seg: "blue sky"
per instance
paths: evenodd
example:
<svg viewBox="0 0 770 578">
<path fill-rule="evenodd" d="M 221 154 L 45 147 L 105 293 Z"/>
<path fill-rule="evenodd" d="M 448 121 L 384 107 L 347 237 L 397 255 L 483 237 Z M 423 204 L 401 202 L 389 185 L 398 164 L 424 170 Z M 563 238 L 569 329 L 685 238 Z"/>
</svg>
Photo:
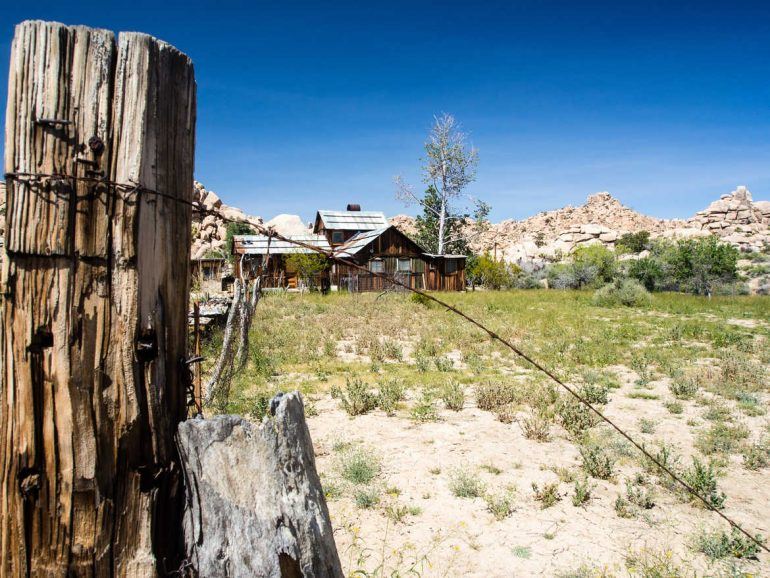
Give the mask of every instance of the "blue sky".
<svg viewBox="0 0 770 578">
<path fill-rule="evenodd" d="M 0 60 L 8 62 L 14 23 L 29 17 L 150 33 L 174 44 L 194 58 L 198 90 L 196 177 L 230 204 L 267 218 L 281 212 L 298 213 L 308 220 L 316 208 L 338 208 L 351 201 L 389 213 L 412 212 L 395 199 L 392 178 L 399 173 L 418 187 L 422 145 L 434 114 L 454 113 L 479 151 L 478 179 L 469 190 L 492 205 L 492 220 L 525 217 L 542 210 L 582 203 L 588 194 L 606 189 L 637 210 L 661 217 L 688 216 L 739 184 L 747 184 L 756 198 L 770 199 L 770 3 L 687 1 L 552 2 L 548 1 L 336 2 L 68 2 L 38 0 L 33 3 L 4 3 L 0 17 Z M 0 85 L 7 86 L 7 64 L 0 63 Z"/>
</svg>

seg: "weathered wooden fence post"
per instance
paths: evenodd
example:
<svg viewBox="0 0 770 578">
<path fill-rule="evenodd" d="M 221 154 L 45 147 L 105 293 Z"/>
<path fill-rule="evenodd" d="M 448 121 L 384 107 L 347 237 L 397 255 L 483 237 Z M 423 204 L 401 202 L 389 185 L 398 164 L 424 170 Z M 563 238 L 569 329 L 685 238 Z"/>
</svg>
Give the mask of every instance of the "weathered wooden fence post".
<svg viewBox="0 0 770 578">
<path fill-rule="evenodd" d="M 4 576 L 156 576 L 165 564 L 179 564 L 182 491 L 179 464 L 173 438 L 178 423 L 185 418 L 183 371 L 187 326 L 191 216 L 191 202 L 195 124 L 195 83 L 191 60 L 171 46 L 142 34 L 121 34 L 117 45 L 112 32 L 36 21 L 19 24 L 13 41 L 6 122 L 5 167 L 7 174 L 7 273 L 4 277 L 0 337 L 0 574 Z M 135 188 L 115 186 L 105 181 L 133 184 Z"/>
</svg>

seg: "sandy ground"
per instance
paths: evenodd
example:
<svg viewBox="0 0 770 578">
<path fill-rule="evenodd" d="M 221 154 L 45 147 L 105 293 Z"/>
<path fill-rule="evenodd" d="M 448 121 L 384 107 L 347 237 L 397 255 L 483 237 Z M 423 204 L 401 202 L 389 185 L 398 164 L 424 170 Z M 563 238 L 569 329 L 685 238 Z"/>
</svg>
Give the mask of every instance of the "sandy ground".
<svg viewBox="0 0 770 578">
<path fill-rule="evenodd" d="M 317 465 L 324 481 L 337 477 L 339 455 L 334 448 L 340 442 L 356 442 L 375 452 L 382 461 L 382 502 L 373 509 L 358 509 L 349 491 L 328 501 L 343 566 L 348 576 L 356 570 L 377 571 L 376 576 L 557 576 L 584 565 L 607 568 L 613 575 L 629 575 L 625 562 L 628 552 L 644 550 L 665 556 L 692 575 L 728 575 L 725 563 L 711 563 L 691 548 L 693 537 L 702 529 L 726 528 L 715 514 L 683 501 L 668 491 L 656 485 L 655 507 L 632 519 L 618 517 L 614 507 L 616 497 L 625 491 L 625 478 L 641 469 L 632 458 L 619 461 L 614 481 L 594 480 L 593 496 L 583 508 L 572 505 L 573 483 L 560 483 L 561 502 L 545 510 L 533 497 L 532 484 L 559 481 L 552 468 L 569 468 L 580 475 L 580 456 L 577 448 L 556 425 L 550 442 L 542 443 L 525 439 L 518 424 L 499 423 L 492 414 L 478 409 L 469 390 L 463 411 L 440 410 L 440 421 L 416 424 L 405 410 L 390 418 L 380 411 L 351 418 L 339 408 L 337 401 L 323 395 L 314 402 L 319 414 L 308 419 L 317 454 Z M 683 414 L 673 416 L 662 405 L 670 397 L 665 381 L 653 382 L 649 391 L 659 394 L 659 399 L 631 399 L 633 372 L 622 373 L 623 388 L 612 391 L 606 414 L 647 444 L 662 439 L 676 446 L 688 464 L 695 433 L 702 424 L 704 407 L 687 400 Z M 733 456 L 719 484 L 728 497 L 725 512 L 753 531 L 770 536 L 770 475 L 767 469 L 752 472 L 741 466 L 740 456 Z M 476 472 L 491 492 L 515 488 L 515 512 L 499 522 L 487 510 L 483 498 L 456 498 L 449 489 L 450 472 L 459 467 Z M 754 576 L 770 576 L 768 555 L 755 562 L 732 561 Z M 416 506 L 421 510 L 396 523 L 385 514 L 387 506 Z M 767 427 L 767 417 L 748 418 L 737 412 L 735 418 L 747 424 L 758 437 Z M 641 434 L 639 421 L 643 416 L 657 423 L 654 434 Z M 485 465 L 502 470 L 497 474 L 483 469 Z"/>
</svg>

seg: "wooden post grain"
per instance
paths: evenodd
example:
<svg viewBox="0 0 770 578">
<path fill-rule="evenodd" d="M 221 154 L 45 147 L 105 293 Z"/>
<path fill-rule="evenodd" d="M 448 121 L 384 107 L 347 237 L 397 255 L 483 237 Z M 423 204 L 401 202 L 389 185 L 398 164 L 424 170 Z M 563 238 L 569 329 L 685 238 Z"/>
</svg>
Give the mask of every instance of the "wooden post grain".
<svg viewBox="0 0 770 578">
<path fill-rule="evenodd" d="M 191 201 L 195 118 L 195 85 L 191 60 L 171 46 L 142 34 L 121 34 L 118 43 L 109 31 L 35 21 L 19 24 L 13 40 L 6 121 L 5 168 L 8 173 L 7 261 L 4 273 L 0 334 L 0 576 L 153 576 L 178 561 L 181 506 L 178 458 L 172 438 L 177 425 L 186 415 L 181 361 L 185 358 L 191 207 L 172 198 Z M 141 187 L 133 191 L 82 178 L 130 183 Z M 22 178 L 22 173 L 56 174 L 64 177 Z M 170 198 L 147 193 L 144 188 L 162 193 Z"/>
</svg>

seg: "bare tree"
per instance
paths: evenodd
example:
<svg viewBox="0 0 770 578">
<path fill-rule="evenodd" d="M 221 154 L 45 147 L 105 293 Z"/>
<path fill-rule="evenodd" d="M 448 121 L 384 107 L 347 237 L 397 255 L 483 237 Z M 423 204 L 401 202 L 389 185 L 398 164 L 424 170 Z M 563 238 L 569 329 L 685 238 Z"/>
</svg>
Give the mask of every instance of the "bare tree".
<svg viewBox="0 0 770 578">
<path fill-rule="evenodd" d="M 472 199 L 464 193 L 465 188 L 475 180 L 478 154 L 476 149 L 467 145 L 467 137 L 453 116 L 445 113 L 438 117 L 434 117 L 434 122 L 425 145 L 426 157 L 422 168 L 423 180 L 429 187 L 429 192 L 424 199 L 416 196 L 411 186 L 400 177 L 396 177 L 397 197 L 409 204 L 416 203 L 421 205 L 427 214 L 432 215 L 437 224 L 437 254 L 444 254 L 448 243 L 455 239 L 450 231 L 457 228 L 450 226 L 450 221 L 467 219 L 467 215 L 456 215 L 453 209 L 453 203 L 463 195 L 477 206 L 476 213 L 485 217 L 489 207 L 484 203 Z"/>
</svg>

